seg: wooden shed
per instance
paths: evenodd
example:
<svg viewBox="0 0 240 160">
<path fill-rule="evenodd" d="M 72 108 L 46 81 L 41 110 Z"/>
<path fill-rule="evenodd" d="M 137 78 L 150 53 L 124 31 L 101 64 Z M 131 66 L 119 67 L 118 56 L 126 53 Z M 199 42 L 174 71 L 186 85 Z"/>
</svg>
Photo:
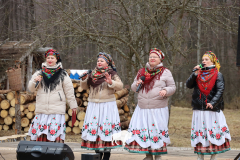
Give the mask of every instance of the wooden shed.
<svg viewBox="0 0 240 160">
<path fill-rule="evenodd" d="M 40 44 L 40 40 L 30 41 L 26 41 L 22 40 L 18 41 L 9 41 L 9 39 L 4 40 L 6 41 L 0 41 L 0 82 L 1 84 L 0 89 L 10 89 L 6 73 L 6 70 L 10 67 L 14 67 L 16 59 L 17 60 L 21 63 L 20 64 L 22 75 L 22 83 L 23 81 L 22 87 L 22 91 L 26 91 L 27 89 L 27 84 L 35 70 L 41 68 L 41 63 L 45 60 L 43 54 L 48 48 L 39 48 Z"/>
</svg>

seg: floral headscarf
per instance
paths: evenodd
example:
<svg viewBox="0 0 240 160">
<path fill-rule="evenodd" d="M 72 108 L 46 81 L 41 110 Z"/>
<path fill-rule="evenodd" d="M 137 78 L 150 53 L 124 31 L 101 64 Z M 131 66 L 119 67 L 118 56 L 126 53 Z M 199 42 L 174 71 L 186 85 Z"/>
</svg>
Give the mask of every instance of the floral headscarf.
<svg viewBox="0 0 240 160">
<path fill-rule="evenodd" d="M 214 64 L 218 71 L 219 71 L 221 66 L 220 67 L 220 63 L 215 54 L 211 51 L 206 51 L 208 52 L 204 52 L 206 53 L 202 56 L 205 57 L 203 56 L 208 56 L 210 59 Z"/>
</svg>

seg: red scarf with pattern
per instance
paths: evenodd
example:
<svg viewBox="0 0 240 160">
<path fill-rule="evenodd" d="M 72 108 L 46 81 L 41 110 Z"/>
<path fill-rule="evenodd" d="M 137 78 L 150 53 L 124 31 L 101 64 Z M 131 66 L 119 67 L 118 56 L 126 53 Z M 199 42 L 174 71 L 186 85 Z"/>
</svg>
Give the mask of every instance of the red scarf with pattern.
<svg viewBox="0 0 240 160">
<path fill-rule="evenodd" d="M 145 80 L 142 87 L 142 93 L 144 89 L 147 94 L 150 90 L 152 90 L 156 80 L 160 80 L 160 78 L 162 74 L 166 68 L 164 67 L 160 67 L 153 70 L 149 70 L 147 67 L 147 71 L 148 71 L 146 74 L 145 69 L 146 68 L 142 68 L 138 71 L 137 78 L 138 81 L 141 76 L 145 76 Z M 150 75 L 153 73 L 157 71 L 159 68 L 160 70 L 160 72 L 154 75 Z"/>
<path fill-rule="evenodd" d="M 200 70 L 200 73 L 198 75 L 196 80 L 197 82 L 198 87 L 201 92 L 200 94 L 200 98 L 201 100 L 201 96 L 202 92 L 206 97 L 206 100 L 205 101 L 207 105 L 207 97 L 210 93 L 215 84 L 216 81 L 218 76 L 218 72 L 217 68 L 212 68 L 214 69 L 206 70 Z"/>
</svg>

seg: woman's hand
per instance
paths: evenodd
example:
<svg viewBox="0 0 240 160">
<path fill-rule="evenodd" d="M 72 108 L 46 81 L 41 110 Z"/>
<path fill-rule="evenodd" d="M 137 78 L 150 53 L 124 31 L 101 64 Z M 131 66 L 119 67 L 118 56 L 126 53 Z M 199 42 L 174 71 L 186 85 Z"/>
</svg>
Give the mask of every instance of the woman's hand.
<svg viewBox="0 0 240 160">
<path fill-rule="evenodd" d="M 200 68 L 201 70 L 200 65 L 198 65 L 196 66 L 192 69 L 197 69 L 199 70 L 195 71 L 195 75 L 196 73 L 198 75 Z"/>
<path fill-rule="evenodd" d="M 86 74 L 86 76 L 82 77 L 82 80 L 85 80 L 86 79 L 88 75 L 86 73 L 88 72 L 86 71 L 81 75 Z"/>
<path fill-rule="evenodd" d="M 144 82 L 140 79 L 139 79 L 136 84 L 137 87 L 140 83 L 142 83 Z"/>
<path fill-rule="evenodd" d="M 39 81 L 39 83 L 42 79 L 42 76 L 38 75 L 34 80 L 35 82 Z"/>
<path fill-rule="evenodd" d="M 111 75 L 110 75 L 107 73 L 103 74 L 105 75 L 106 79 L 104 79 L 108 84 L 112 85 L 112 82 Z"/>
<path fill-rule="evenodd" d="M 213 109 L 213 107 L 211 103 L 207 103 L 206 110 L 208 108 Z"/>
<path fill-rule="evenodd" d="M 165 90 L 161 90 L 159 93 L 160 96 L 164 97 L 166 95 L 167 91 L 164 89 Z"/>
</svg>

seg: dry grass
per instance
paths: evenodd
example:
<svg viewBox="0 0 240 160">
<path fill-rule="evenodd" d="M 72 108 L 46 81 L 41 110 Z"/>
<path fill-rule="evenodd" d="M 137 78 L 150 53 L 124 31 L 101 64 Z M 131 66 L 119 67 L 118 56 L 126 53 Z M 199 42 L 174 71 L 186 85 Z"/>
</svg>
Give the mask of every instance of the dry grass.
<svg viewBox="0 0 240 160">
<path fill-rule="evenodd" d="M 192 113 L 193 113 L 192 109 L 189 108 L 173 107 L 172 106 L 171 111 L 169 127 L 169 131 L 171 142 L 171 146 L 178 147 L 191 147 L 191 143 L 190 138 L 191 127 Z M 230 143 L 232 149 L 233 148 L 240 148 L 240 121 L 239 117 L 240 113 L 240 110 L 233 110 L 225 109 L 224 112 L 228 126 L 230 130 L 230 132 L 232 139 Z"/>
</svg>

